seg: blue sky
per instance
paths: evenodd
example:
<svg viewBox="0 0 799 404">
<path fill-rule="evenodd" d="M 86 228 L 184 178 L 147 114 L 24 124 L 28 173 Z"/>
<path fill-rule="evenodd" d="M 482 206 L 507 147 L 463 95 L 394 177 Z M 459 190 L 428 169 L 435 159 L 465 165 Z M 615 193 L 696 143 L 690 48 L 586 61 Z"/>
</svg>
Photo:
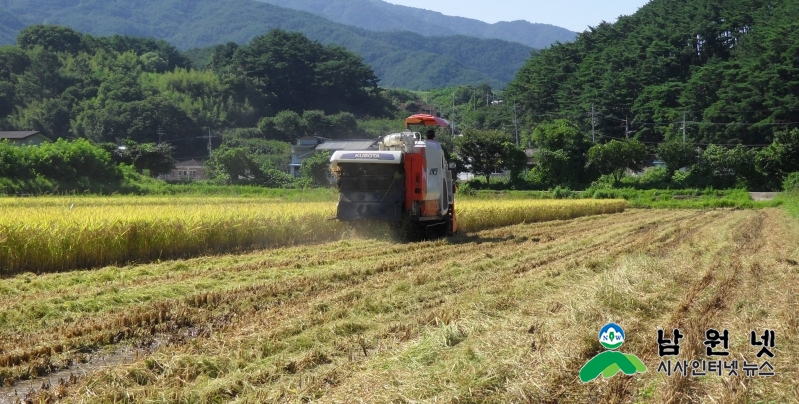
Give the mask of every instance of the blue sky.
<svg viewBox="0 0 799 404">
<path fill-rule="evenodd" d="M 595 26 L 603 21 L 614 22 L 621 15 L 629 15 L 634 13 L 641 7 L 646 4 L 649 0 L 615 0 L 607 1 L 585 0 L 408 0 L 385 0 L 391 3 L 437 11 L 447 15 L 458 16 L 476 19 L 491 23 L 499 21 L 525 20 L 536 23 L 545 23 L 563 27 L 573 31 L 582 32 L 589 26 Z"/>
</svg>

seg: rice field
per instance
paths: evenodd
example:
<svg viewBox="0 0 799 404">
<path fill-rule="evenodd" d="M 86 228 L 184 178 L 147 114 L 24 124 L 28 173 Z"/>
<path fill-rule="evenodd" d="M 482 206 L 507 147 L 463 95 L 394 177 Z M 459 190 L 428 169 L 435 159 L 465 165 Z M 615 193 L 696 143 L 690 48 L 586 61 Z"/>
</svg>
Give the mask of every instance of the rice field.
<svg viewBox="0 0 799 404">
<path fill-rule="evenodd" d="M 0 284 L 0 386 L 0 402 L 131 403 L 299 403 L 556 403 L 799 402 L 799 312 L 799 221 L 780 210 L 627 210 L 623 212 L 475 230 L 447 239 L 414 243 L 359 237 L 225 255 L 37 275 L 28 273 L 6 277 Z M 760 361 L 749 339 L 750 329 L 776 331 L 775 376 L 715 375 L 688 377 L 658 373 L 658 331 L 676 328 L 686 334 L 678 360 L 706 359 L 704 339 L 706 329 L 729 330 L 730 359 Z M 647 372 L 581 383 L 578 374 L 587 361 L 603 350 L 597 339 L 598 329 L 613 320 L 627 332 L 622 352 L 635 355 L 648 367 Z M 463 204 L 465 226 L 483 226 L 468 215 L 523 214 L 488 206 Z M 571 208 L 552 211 L 568 217 Z"/>
<path fill-rule="evenodd" d="M 27 272 L 42 273 L 100 267 L 114 264 L 141 263 L 211 254 L 342 240 L 351 237 L 353 228 L 335 220 L 335 202 L 287 202 L 277 199 L 221 197 L 210 198 L 194 197 L 45 197 L 41 198 L 0 198 L 0 274 L 10 274 Z M 458 218 L 461 231 L 470 232 L 513 224 L 572 218 L 588 215 L 623 212 L 626 206 L 624 200 L 573 200 L 567 201 L 537 200 L 467 201 L 458 203 Z"/>
</svg>

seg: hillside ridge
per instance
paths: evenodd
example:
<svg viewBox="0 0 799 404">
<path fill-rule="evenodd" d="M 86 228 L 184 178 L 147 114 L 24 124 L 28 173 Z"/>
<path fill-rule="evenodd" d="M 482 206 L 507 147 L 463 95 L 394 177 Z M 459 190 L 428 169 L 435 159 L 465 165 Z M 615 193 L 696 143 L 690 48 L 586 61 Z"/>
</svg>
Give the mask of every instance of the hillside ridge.
<svg viewBox="0 0 799 404">
<path fill-rule="evenodd" d="M 268 3 L 288 8 L 310 12 L 337 22 L 373 31 L 394 31 L 411 30 L 425 36 L 438 36 L 461 35 L 490 39 L 500 39 L 523 44 L 538 49 L 545 48 L 557 42 L 570 42 L 576 38 L 577 33 L 564 28 L 549 24 L 534 23 L 523 20 L 501 21 L 493 24 L 474 19 L 447 15 L 440 12 L 388 3 L 381 0 L 258 0 Z"/>
<path fill-rule="evenodd" d="M 64 25 L 92 35 L 106 35 L 117 34 L 164 39 L 181 49 L 200 48 L 228 42 L 247 43 L 253 38 L 276 28 L 290 31 L 301 32 L 310 38 L 326 44 L 335 43 L 359 54 L 377 72 L 383 86 L 416 89 L 438 88 L 455 85 L 487 83 L 499 88 L 509 82 L 531 53 L 532 48 L 519 44 L 495 39 L 490 40 L 461 36 L 433 38 L 410 32 L 374 32 L 329 21 L 311 13 L 289 9 L 252 0 L 163 0 L 137 0 L 129 2 L 118 0 L 80 0 L 65 3 L 57 0 L 0 0 L 0 19 L 27 25 L 44 23 Z M 5 44 L 14 43 L 10 40 L 18 31 L 18 26 L 4 24 L 0 37 Z"/>
</svg>

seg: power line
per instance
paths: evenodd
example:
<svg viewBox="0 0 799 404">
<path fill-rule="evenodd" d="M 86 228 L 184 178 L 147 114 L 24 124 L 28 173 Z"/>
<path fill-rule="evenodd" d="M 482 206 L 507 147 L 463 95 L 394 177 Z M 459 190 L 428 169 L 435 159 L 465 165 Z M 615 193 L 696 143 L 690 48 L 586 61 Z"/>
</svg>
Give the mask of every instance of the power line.
<svg viewBox="0 0 799 404">
<path fill-rule="evenodd" d="M 688 124 L 705 125 L 732 126 L 730 125 L 752 126 L 756 125 L 771 126 L 799 125 L 799 122 L 759 122 L 755 123 L 747 122 L 717 122 L 695 121 L 689 121 L 657 122 L 638 122 L 632 119 L 631 123 L 635 125 L 650 126 L 650 125 L 661 126 L 674 125 L 684 123 Z M 625 119 L 607 115 L 600 115 L 601 118 L 620 122 L 625 122 Z"/>
<path fill-rule="evenodd" d="M 709 146 L 713 145 L 718 146 L 740 146 L 754 148 L 761 148 L 766 147 L 771 145 L 769 144 L 761 144 L 749 145 L 737 143 L 705 143 L 693 142 L 689 145 L 702 146 Z M 598 137 L 605 138 L 622 141 L 629 140 L 629 139 L 602 134 L 598 134 Z M 667 143 L 667 141 L 638 141 L 645 144 L 658 145 L 663 143 Z"/>
<path fill-rule="evenodd" d="M 200 137 L 195 137 L 178 139 L 166 140 L 162 142 L 165 143 L 181 141 L 197 139 L 205 139 L 216 138 L 220 138 L 220 136 L 198 136 Z"/>
</svg>

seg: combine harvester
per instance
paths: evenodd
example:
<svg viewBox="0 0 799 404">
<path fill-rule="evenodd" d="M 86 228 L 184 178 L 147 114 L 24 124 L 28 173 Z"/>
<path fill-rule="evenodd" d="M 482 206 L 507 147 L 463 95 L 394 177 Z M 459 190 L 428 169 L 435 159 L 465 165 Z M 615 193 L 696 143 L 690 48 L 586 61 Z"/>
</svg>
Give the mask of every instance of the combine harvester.
<svg viewBox="0 0 799 404">
<path fill-rule="evenodd" d="M 448 121 L 430 115 L 418 114 L 405 119 L 405 131 L 384 136 L 379 141 L 379 151 L 336 151 L 331 157 L 331 170 L 337 178 L 337 185 L 340 195 L 337 207 L 337 219 L 343 221 L 373 221 L 390 222 L 400 235 L 407 239 L 435 238 L 453 235 L 457 230 L 454 199 L 455 187 L 452 176 L 453 163 L 448 164 L 443 150 L 437 140 L 424 140 L 421 134 L 407 129 L 412 125 L 449 127 Z"/>
</svg>

